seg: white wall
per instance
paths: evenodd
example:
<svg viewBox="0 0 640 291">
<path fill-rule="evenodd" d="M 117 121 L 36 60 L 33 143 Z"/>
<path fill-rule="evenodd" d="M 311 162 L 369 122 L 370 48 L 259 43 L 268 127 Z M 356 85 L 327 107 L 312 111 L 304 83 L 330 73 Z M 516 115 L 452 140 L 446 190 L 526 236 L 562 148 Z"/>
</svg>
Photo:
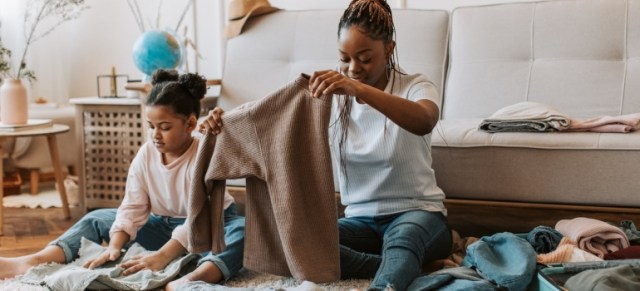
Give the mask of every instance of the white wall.
<svg viewBox="0 0 640 291">
<path fill-rule="evenodd" d="M 35 70 L 39 80 L 30 90 L 31 101 L 40 96 L 59 103 L 67 103 L 69 98 L 97 95 L 96 75 L 110 74 L 112 65 L 116 67 L 117 73 L 127 74 L 134 79 L 140 79 L 143 75 L 134 65 L 131 56 L 132 45 L 141 33 L 125 0 L 86 0 L 91 7 L 82 14 L 80 18 L 64 24 L 45 38 L 33 44 L 28 55 L 28 66 Z M 189 37 L 195 40 L 204 59 L 196 61 L 191 50 L 189 68 L 191 72 L 197 72 L 209 78 L 220 78 L 222 69 L 222 59 L 225 42 L 221 35 L 225 23 L 224 10 L 230 0 L 195 0 L 195 4 L 183 22 L 188 27 Z M 21 51 L 22 37 L 18 32 L 22 30 L 22 16 L 24 12 L 25 0 L 0 0 L 0 34 L 5 44 L 16 51 Z M 180 15 L 188 0 L 138 0 L 141 4 L 147 22 L 155 23 L 158 3 L 162 2 L 160 28 L 173 27 L 177 24 Z M 388 0 L 393 8 L 443 9 L 450 10 L 458 6 L 481 4 L 511 2 L 520 2 L 528 0 Z M 285 9 L 342 9 L 348 5 L 349 0 L 271 0 L 271 5 Z"/>
</svg>

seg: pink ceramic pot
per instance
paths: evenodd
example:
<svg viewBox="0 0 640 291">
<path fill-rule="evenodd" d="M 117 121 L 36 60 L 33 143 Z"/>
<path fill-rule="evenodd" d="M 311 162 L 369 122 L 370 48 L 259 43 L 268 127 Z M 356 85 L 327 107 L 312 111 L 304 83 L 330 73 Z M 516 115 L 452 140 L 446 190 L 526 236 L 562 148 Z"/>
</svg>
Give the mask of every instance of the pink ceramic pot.
<svg viewBox="0 0 640 291">
<path fill-rule="evenodd" d="M 28 120 L 28 106 L 26 89 L 20 80 L 12 79 L 5 79 L 0 89 L 0 121 L 4 124 L 25 124 Z"/>
</svg>

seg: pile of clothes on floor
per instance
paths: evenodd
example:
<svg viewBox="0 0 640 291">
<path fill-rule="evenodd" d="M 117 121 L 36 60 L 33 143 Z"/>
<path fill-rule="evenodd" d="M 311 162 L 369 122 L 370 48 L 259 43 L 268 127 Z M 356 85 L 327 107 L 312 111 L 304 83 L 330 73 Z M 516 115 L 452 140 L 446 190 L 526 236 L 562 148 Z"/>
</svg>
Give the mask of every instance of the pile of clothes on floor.
<svg viewBox="0 0 640 291">
<path fill-rule="evenodd" d="M 415 280 L 408 290 L 526 290 L 531 287 L 538 269 L 556 263 L 575 263 L 590 262 L 584 272 L 578 272 L 566 281 L 564 287 L 570 290 L 640 290 L 640 260 L 637 260 L 638 264 L 609 264 L 608 260 L 640 259 L 640 235 L 633 222 L 628 220 L 622 221 L 618 227 L 599 220 L 583 217 L 561 220 L 553 227 L 539 226 L 525 234 L 516 234 L 505 232 L 479 238 L 468 237 L 462 238 L 454 231 L 454 243 L 452 253 L 449 258 L 435 262 L 425 267 L 425 273 L 432 272 Z M 615 289 L 606 289 L 611 285 Z"/>
</svg>

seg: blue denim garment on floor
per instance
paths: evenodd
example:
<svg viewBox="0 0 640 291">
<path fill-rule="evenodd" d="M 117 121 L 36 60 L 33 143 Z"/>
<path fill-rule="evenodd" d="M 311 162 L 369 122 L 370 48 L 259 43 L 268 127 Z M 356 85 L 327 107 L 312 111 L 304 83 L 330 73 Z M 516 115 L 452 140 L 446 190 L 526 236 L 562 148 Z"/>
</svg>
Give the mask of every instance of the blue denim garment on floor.
<svg viewBox="0 0 640 291">
<path fill-rule="evenodd" d="M 536 227 L 527 234 L 527 239 L 537 253 L 540 254 L 548 253 L 556 249 L 561 240 L 563 236 L 562 234 L 553 228 L 546 226 L 540 226 Z"/>
<path fill-rule="evenodd" d="M 530 244 L 525 240 L 511 233 L 505 232 L 483 237 L 479 240 L 468 247 L 466 255 L 462 262 L 462 266 L 473 268 L 484 278 L 494 283 L 500 288 L 506 288 L 509 290 L 526 290 L 535 275 L 536 259 L 536 253 Z"/>
</svg>

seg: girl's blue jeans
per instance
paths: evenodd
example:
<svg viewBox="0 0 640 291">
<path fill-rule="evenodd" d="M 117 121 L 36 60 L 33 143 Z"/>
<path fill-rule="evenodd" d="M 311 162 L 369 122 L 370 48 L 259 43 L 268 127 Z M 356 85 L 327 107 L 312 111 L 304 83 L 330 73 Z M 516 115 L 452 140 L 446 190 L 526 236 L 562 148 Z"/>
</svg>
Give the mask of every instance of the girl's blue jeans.
<svg viewBox="0 0 640 291">
<path fill-rule="evenodd" d="M 341 275 L 342 279 L 353 278 L 374 278 L 370 286 L 372 290 L 381 290 L 390 285 L 397 290 L 405 290 L 415 278 L 419 276 L 423 263 L 447 257 L 451 252 L 452 238 L 445 217 L 442 213 L 419 210 L 415 210 L 397 214 L 371 217 L 359 217 L 341 218 L 339 222 Z"/>
<path fill-rule="evenodd" d="M 78 257 L 82 237 L 99 244 L 103 242 L 110 243 L 109 232 L 116 215 L 116 209 L 98 209 L 87 214 L 79 221 L 58 238 L 48 244 L 59 246 L 64 252 L 68 264 Z M 221 253 L 216 255 L 210 254 L 203 254 L 204 258 L 200 261 L 211 261 L 221 270 L 226 280 L 239 271 L 242 266 L 244 243 L 244 217 L 237 215 L 236 205 L 232 204 L 224 211 L 225 225 L 225 241 L 228 247 Z M 171 239 L 171 235 L 174 229 L 185 222 L 186 218 L 175 218 L 151 214 L 148 221 L 138 232 L 134 241 L 127 243 L 126 248 L 135 241 L 147 250 L 158 250 Z"/>
</svg>

